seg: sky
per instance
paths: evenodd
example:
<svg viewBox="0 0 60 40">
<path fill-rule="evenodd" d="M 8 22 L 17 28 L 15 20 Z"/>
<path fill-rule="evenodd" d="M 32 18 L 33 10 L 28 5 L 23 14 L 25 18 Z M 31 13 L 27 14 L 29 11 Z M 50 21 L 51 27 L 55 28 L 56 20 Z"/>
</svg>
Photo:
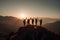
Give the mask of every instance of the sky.
<svg viewBox="0 0 60 40">
<path fill-rule="evenodd" d="M 19 17 L 20 19 L 21 16 L 28 17 L 44 17 L 55 18 L 59 18 L 60 20 L 60 0 L 0 0 L 0 15 L 6 16 L 10 16 Z"/>
</svg>

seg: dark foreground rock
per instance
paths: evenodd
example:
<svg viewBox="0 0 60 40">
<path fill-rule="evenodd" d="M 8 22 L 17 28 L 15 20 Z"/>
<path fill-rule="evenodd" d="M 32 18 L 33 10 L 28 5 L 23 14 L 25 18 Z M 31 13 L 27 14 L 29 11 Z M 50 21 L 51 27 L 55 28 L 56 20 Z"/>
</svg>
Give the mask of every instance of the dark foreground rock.
<svg viewBox="0 0 60 40">
<path fill-rule="evenodd" d="M 59 40 L 60 38 L 59 39 L 60 36 L 56 35 L 52 32 L 51 32 L 46 29 L 39 26 L 29 25 L 27 25 L 27 26 L 19 28 L 19 30 L 15 33 L 12 32 L 7 38 L 7 40 Z"/>
</svg>

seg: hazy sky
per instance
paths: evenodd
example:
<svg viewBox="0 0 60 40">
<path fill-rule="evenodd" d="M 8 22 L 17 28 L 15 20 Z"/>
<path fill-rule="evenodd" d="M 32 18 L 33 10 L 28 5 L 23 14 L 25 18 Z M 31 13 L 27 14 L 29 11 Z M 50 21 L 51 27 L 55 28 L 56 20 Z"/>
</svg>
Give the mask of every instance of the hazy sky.
<svg viewBox="0 0 60 40">
<path fill-rule="evenodd" d="M 29 16 L 33 17 L 35 16 L 38 17 L 36 16 L 40 17 L 42 16 L 43 17 L 49 17 L 56 18 L 60 18 L 60 1 L 58 0 L 0 0 L 0 15 L 8 16 L 12 16 L 19 17 L 22 15 L 20 14 L 24 14 L 28 17 Z"/>
</svg>

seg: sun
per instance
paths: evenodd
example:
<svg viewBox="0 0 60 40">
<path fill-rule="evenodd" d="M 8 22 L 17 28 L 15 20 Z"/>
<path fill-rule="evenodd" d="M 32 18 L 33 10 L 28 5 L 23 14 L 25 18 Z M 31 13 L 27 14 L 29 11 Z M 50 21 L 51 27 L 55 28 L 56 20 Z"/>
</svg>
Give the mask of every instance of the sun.
<svg viewBox="0 0 60 40">
<path fill-rule="evenodd" d="M 20 16 L 23 20 L 24 17 L 25 20 L 26 16 L 25 14 L 20 14 Z"/>
</svg>

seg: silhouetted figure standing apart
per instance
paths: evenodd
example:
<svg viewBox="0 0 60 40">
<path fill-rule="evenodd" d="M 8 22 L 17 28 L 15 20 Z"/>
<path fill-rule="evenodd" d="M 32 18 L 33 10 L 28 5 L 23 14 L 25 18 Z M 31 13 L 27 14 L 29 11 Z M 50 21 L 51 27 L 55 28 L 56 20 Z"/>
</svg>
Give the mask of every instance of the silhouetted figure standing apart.
<svg viewBox="0 0 60 40">
<path fill-rule="evenodd" d="M 38 20 L 39 19 L 35 18 L 35 23 L 37 26 L 37 22 Z"/>
<path fill-rule="evenodd" d="M 26 23 L 26 19 L 23 20 L 24 25 L 24 27 Z"/>
<path fill-rule="evenodd" d="M 30 25 L 30 19 L 27 20 L 27 25 Z"/>
<path fill-rule="evenodd" d="M 32 17 L 32 25 L 34 25 L 34 19 Z"/>
<path fill-rule="evenodd" d="M 40 19 L 40 26 L 42 26 L 42 19 Z"/>
</svg>

